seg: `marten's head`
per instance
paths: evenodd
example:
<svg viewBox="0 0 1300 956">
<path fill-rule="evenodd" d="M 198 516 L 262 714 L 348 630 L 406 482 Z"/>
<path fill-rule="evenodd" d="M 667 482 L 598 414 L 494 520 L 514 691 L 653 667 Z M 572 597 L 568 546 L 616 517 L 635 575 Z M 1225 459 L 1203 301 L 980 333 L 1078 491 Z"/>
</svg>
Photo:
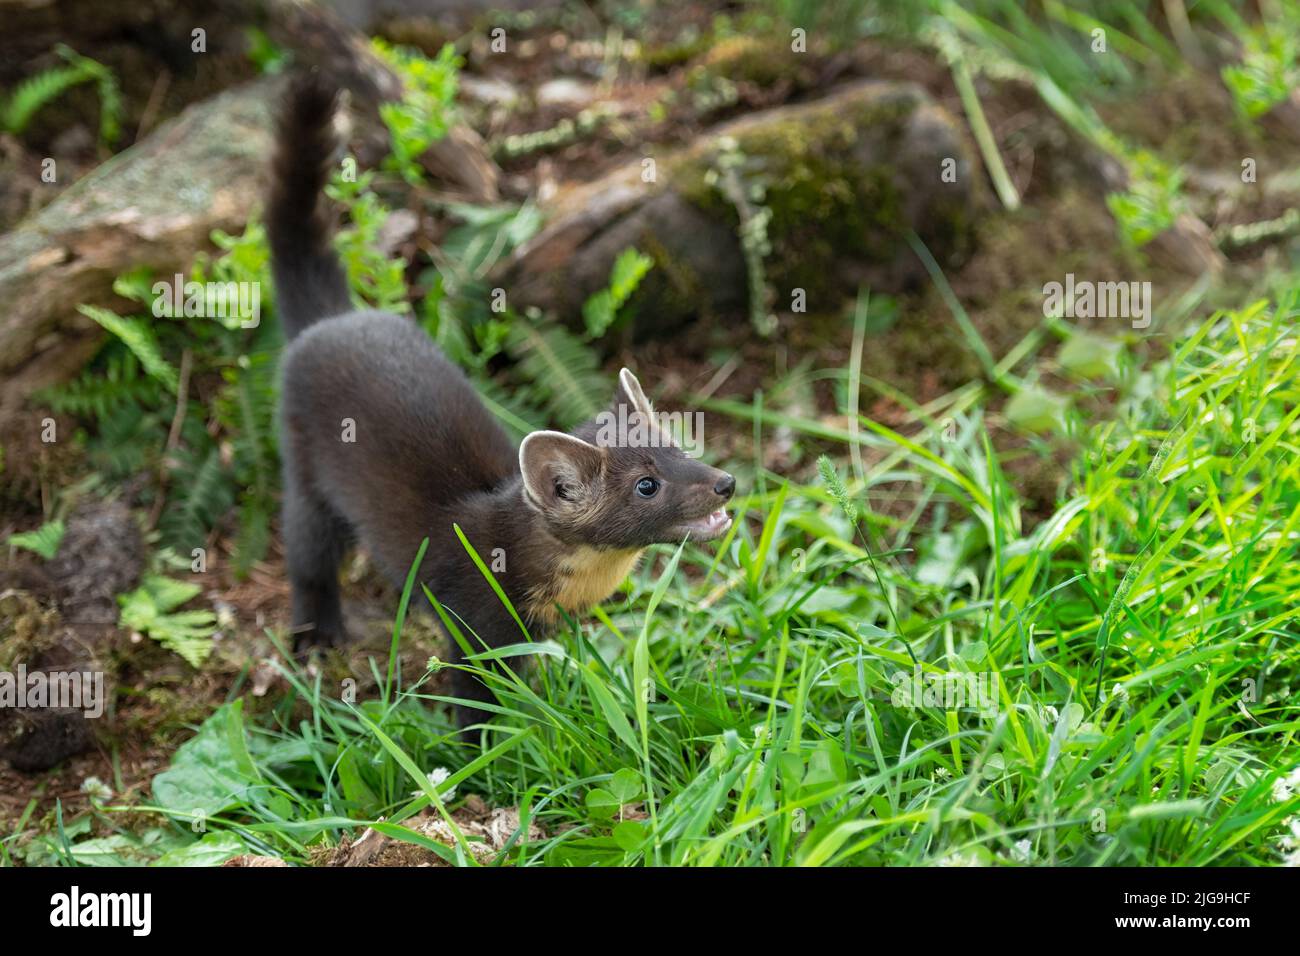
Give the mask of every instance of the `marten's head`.
<svg viewBox="0 0 1300 956">
<path fill-rule="evenodd" d="M 736 480 L 730 475 L 689 457 L 662 426 L 633 373 L 623 368 L 611 408 L 569 434 L 545 430 L 528 434 L 519 450 L 526 501 L 543 516 L 551 533 L 569 545 L 614 549 L 634 549 L 657 543 L 676 543 L 687 537 L 697 541 L 716 538 L 732 525 L 723 507 L 733 495 Z"/>
</svg>

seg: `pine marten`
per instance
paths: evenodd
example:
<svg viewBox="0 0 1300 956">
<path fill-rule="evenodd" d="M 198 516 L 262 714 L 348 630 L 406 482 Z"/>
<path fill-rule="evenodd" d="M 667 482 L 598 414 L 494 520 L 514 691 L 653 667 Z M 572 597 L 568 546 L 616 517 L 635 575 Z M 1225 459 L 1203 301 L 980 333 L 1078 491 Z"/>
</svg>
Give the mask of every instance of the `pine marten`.
<svg viewBox="0 0 1300 956">
<path fill-rule="evenodd" d="M 361 542 L 384 573 L 401 586 L 425 536 L 430 541 L 417 578 L 462 622 L 467 639 L 495 647 L 522 640 L 518 626 L 456 537 L 452 524 L 458 524 L 478 554 L 495 565 L 495 577 L 536 638 L 559 625 L 558 608 L 581 614 L 619 587 L 647 545 L 716 538 L 732 524 L 723 507 L 736 489 L 733 476 L 689 457 L 655 426 L 654 412 L 636 378 L 626 368 L 620 374 L 608 420 L 597 417 L 569 433 L 533 431 L 517 450 L 464 376 L 414 322 L 392 314 L 352 308 L 344 271 L 332 249 L 332 217 L 321 196 L 340 145 L 334 126 L 339 91 L 317 74 L 302 74 L 291 82 L 281 111 L 266 214 L 279 318 L 288 344 L 283 354 L 280 417 L 284 493 L 283 518 L 296 652 L 347 641 L 338 586 L 339 565 L 348 545 Z M 451 684 L 455 696 L 479 703 L 492 699 L 486 686 L 457 668 Z M 610 420 L 644 424 L 611 442 L 601 424 Z M 456 710 L 461 728 L 487 719 L 483 709 L 465 705 Z"/>
</svg>

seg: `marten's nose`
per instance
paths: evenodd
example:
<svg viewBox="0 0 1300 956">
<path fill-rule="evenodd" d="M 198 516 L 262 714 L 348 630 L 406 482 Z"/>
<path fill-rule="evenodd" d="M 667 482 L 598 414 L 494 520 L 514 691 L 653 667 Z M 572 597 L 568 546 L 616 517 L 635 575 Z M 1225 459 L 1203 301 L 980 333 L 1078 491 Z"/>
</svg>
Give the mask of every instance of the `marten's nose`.
<svg viewBox="0 0 1300 956">
<path fill-rule="evenodd" d="M 715 493 L 725 499 L 729 499 L 733 494 L 735 487 L 735 480 L 732 475 L 724 473 L 715 484 L 713 489 Z"/>
</svg>

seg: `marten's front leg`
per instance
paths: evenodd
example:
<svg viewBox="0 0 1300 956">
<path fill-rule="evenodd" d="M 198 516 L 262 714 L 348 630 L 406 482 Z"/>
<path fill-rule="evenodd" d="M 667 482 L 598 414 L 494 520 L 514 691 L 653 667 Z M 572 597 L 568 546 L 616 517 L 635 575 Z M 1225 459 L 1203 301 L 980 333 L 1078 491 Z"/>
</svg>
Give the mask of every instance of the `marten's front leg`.
<svg viewBox="0 0 1300 956">
<path fill-rule="evenodd" d="M 474 653 L 527 641 L 519 626 L 493 593 L 474 596 L 474 600 L 483 602 L 469 621 L 461 621 L 453 613 L 452 617 Z M 499 680 L 484 681 L 476 674 L 458 667 L 452 671 L 451 692 L 456 698 L 471 702 L 495 703 L 497 699 L 492 688 L 499 685 Z M 456 704 L 456 722 L 465 738 L 477 741 L 478 730 L 465 731 L 472 725 L 489 722 L 494 716 L 492 712 L 469 703 Z M 521 676 L 528 657 L 513 657 L 505 661 L 471 661 L 466 665 L 500 674 L 508 681 L 508 671 Z M 451 647 L 450 660 L 457 664 L 466 663 L 459 644 L 449 636 Z"/>
</svg>

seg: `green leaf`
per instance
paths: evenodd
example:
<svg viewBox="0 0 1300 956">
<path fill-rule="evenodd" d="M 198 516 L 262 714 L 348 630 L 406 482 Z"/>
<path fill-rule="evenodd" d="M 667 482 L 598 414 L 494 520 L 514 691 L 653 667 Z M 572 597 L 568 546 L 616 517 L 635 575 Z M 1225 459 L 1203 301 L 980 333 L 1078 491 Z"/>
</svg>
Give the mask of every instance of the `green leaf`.
<svg viewBox="0 0 1300 956">
<path fill-rule="evenodd" d="M 807 768 L 800 786 L 806 791 L 817 792 L 844 783 L 847 779 L 847 769 L 843 752 L 834 740 L 823 740 L 817 744 L 808 759 Z"/>
<path fill-rule="evenodd" d="M 637 853 L 648 839 L 648 832 L 643 822 L 635 820 L 626 820 L 620 822 L 613 827 L 611 836 L 615 843 L 627 853 Z"/>
<path fill-rule="evenodd" d="M 389 130 L 391 154 L 385 164 L 397 170 L 412 184 L 419 184 L 423 178 L 419 159 L 430 146 L 445 135 L 455 114 L 455 101 L 460 61 L 452 44 L 446 44 L 435 60 L 410 49 L 392 46 L 379 39 L 374 39 L 371 46 L 394 70 L 402 80 L 403 93 L 400 101 L 384 103 L 379 108 L 381 118 Z"/>
<path fill-rule="evenodd" d="M 1004 413 L 1009 423 L 1022 431 L 1042 433 L 1065 431 L 1065 417 L 1068 401 L 1064 398 L 1037 386 L 1027 386 L 1018 392 L 1008 401 Z"/>
<path fill-rule="evenodd" d="M 200 591 L 199 585 L 179 581 L 159 575 L 147 575 L 137 590 L 117 597 L 122 610 L 119 621 L 121 627 L 145 634 L 181 656 L 195 668 L 201 667 L 212 649 L 212 637 L 216 631 L 217 621 L 215 614 L 209 610 L 174 611 L 174 609 L 194 598 Z"/>
<path fill-rule="evenodd" d="M 1057 359 L 1063 368 L 1081 378 L 1114 377 L 1118 371 L 1116 361 L 1120 351 L 1120 342 L 1087 332 L 1074 332 L 1058 353 Z"/>
<path fill-rule="evenodd" d="M 607 820 L 612 818 L 621 806 L 621 802 L 609 791 L 599 788 L 595 788 L 587 792 L 584 803 L 594 819 Z"/>
<path fill-rule="evenodd" d="M 547 866 L 615 866 L 623 861 L 625 854 L 621 845 L 612 837 L 588 837 L 571 840 L 554 846 L 546 855 Z"/>
<path fill-rule="evenodd" d="M 178 388 L 178 373 L 164 358 L 153 332 L 143 319 L 122 317 L 108 310 L 88 305 L 78 305 L 78 311 L 91 318 L 124 343 L 139 360 L 148 374 L 162 383 L 174 394 Z"/>
<path fill-rule="evenodd" d="M 65 532 L 64 521 L 56 520 L 45 524 L 35 531 L 11 534 L 7 540 L 9 545 L 33 551 L 48 561 L 53 559 L 57 553 Z"/>
<path fill-rule="evenodd" d="M 170 850 L 158 857 L 151 865 L 167 867 L 206 867 L 219 866 L 231 858 L 248 852 L 248 847 L 235 835 L 228 831 L 221 831 L 206 834 L 200 839 L 188 845 Z"/>
<path fill-rule="evenodd" d="M 136 837 L 125 834 L 114 834 L 84 841 L 70 846 L 70 854 L 79 866 L 106 867 L 121 867 L 141 865 L 149 861 L 149 852 Z"/>
<path fill-rule="evenodd" d="M 207 818 L 245 805 L 251 789 L 262 782 L 246 746 L 242 712 L 243 701 L 238 699 L 219 708 L 201 726 L 196 736 L 179 747 L 173 757 L 170 767 L 155 777 L 152 788 L 154 799 L 159 807 L 187 819 L 197 814 Z"/>
<path fill-rule="evenodd" d="M 628 768 L 622 768 L 613 775 L 609 787 L 610 791 L 616 796 L 621 804 L 626 804 L 635 800 L 642 793 L 642 781 L 640 775 L 636 770 Z"/>
<path fill-rule="evenodd" d="M 607 723 L 619 739 L 635 752 L 639 749 L 636 736 L 628 719 L 611 692 L 603 683 L 598 676 L 583 668 L 580 672 L 584 681 L 591 693 Z"/>
<path fill-rule="evenodd" d="M 590 296 L 582 308 L 588 339 L 597 338 L 604 334 L 617 318 L 619 311 L 635 291 L 641 281 L 653 265 L 653 259 L 640 253 L 635 248 L 627 248 L 619 255 L 612 268 L 609 287 Z"/>
</svg>

